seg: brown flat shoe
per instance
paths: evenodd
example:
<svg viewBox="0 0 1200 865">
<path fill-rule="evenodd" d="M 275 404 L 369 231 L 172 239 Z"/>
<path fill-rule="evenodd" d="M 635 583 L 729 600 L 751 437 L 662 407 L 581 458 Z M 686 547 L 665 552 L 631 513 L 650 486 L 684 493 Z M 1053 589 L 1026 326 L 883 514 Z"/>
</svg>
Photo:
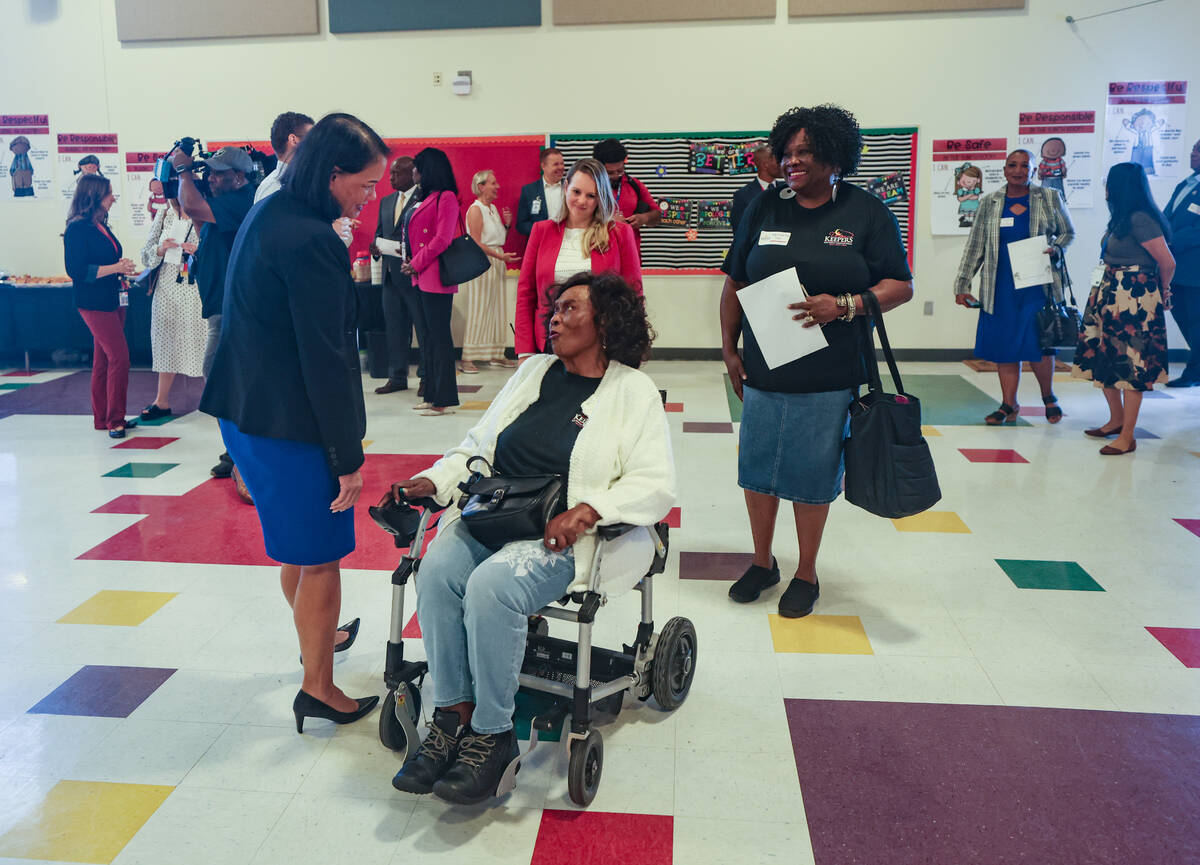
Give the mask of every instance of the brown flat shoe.
<svg viewBox="0 0 1200 865">
<path fill-rule="evenodd" d="M 374 390 L 375 393 L 382 395 L 403 391 L 407 391 L 408 387 L 406 383 L 397 383 L 389 380 L 388 382 Z"/>
<path fill-rule="evenodd" d="M 1127 450 L 1122 450 L 1111 445 L 1107 445 L 1101 448 L 1099 452 L 1102 455 L 1123 455 L 1131 453 L 1135 451 L 1137 446 L 1137 442 L 1135 439 Z"/>
<path fill-rule="evenodd" d="M 1087 429 L 1084 431 L 1086 436 L 1097 438 L 1107 438 L 1111 436 L 1118 435 L 1122 432 L 1123 424 L 1110 430 L 1106 430 L 1102 427 Z"/>
</svg>

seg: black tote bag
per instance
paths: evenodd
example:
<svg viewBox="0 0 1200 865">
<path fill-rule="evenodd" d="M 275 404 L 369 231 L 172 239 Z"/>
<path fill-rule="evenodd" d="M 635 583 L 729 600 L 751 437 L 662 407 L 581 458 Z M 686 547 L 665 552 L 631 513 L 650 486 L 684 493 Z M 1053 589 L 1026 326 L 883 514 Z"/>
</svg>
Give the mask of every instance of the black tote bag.
<svg viewBox="0 0 1200 865">
<path fill-rule="evenodd" d="M 845 443 L 845 493 L 847 501 L 878 516 L 894 519 L 913 515 L 928 509 L 941 499 L 941 494 L 930 450 L 921 432 L 921 412 L 919 399 L 904 392 L 900 375 L 886 335 L 882 313 L 875 295 L 869 291 L 862 294 L 867 311 L 877 325 L 884 355 L 897 391 L 895 395 L 884 392 L 869 326 L 863 352 L 869 379 L 867 393 L 856 398 L 850 405 L 850 436 Z"/>
<path fill-rule="evenodd" d="M 477 242 L 465 231 L 455 237 L 447 248 L 439 256 L 438 266 L 440 280 L 443 286 L 459 285 L 469 282 L 485 273 L 490 267 L 489 258 Z M 440 209 L 440 194 L 437 205 Z"/>
</svg>

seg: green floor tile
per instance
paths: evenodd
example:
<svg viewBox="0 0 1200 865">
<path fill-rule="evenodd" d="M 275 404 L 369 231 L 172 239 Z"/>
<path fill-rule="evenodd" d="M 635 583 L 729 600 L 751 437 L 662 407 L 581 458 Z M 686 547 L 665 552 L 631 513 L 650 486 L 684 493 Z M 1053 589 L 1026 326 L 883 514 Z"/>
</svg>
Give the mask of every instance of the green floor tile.
<svg viewBox="0 0 1200 865">
<path fill-rule="evenodd" d="M 142 478 L 154 478 L 177 466 L 177 463 L 134 463 L 130 462 L 123 465 L 103 475 L 103 477 Z"/>
<path fill-rule="evenodd" d="M 1105 591 L 1081 566 L 1074 562 L 1026 560 L 1008 560 L 996 559 L 997 563 L 1018 588 L 1084 591 Z"/>
<path fill-rule="evenodd" d="M 900 369 L 906 391 L 920 399 L 922 411 L 922 423 L 930 425 L 984 425 L 984 416 L 998 408 L 998 400 L 990 396 L 959 375 L 925 375 L 909 374 Z M 894 386 L 884 368 L 884 387 L 890 391 Z M 1028 421 L 1018 417 L 1015 426 L 1031 426 Z"/>
<path fill-rule="evenodd" d="M 738 398 L 733 389 L 729 375 L 727 374 L 723 376 L 725 385 L 725 390 L 729 408 L 732 423 L 741 423 L 743 402 Z"/>
<path fill-rule="evenodd" d="M 169 415 L 166 416 L 150 420 L 139 418 L 138 422 L 139 426 L 160 426 L 170 422 L 181 416 L 179 415 Z"/>
<path fill-rule="evenodd" d="M 5 383 L 0 385 L 0 390 L 5 391 L 13 391 L 25 388 L 31 386 L 30 383 Z"/>
<path fill-rule="evenodd" d="M 547 711 L 554 706 L 555 701 L 550 695 L 538 693 L 530 693 L 520 689 L 515 698 L 514 729 L 519 740 L 528 740 L 530 736 L 532 719 L 540 713 Z M 562 732 L 561 724 L 557 729 L 547 732 L 539 730 L 539 742 L 550 741 L 559 742 Z"/>
</svg>

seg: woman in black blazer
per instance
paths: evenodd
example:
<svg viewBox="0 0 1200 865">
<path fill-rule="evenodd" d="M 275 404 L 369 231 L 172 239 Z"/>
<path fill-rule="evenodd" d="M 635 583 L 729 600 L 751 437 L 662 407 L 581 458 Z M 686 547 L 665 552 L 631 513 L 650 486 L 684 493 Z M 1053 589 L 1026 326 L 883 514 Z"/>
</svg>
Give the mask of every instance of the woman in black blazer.
<svg viewBox="0 0 1200 865">
<path fill-rule="evenodd" d="M 387 146 L 369 126 L 349 114 L 330 114 L 312 127 L 283 179 L 283 190 L 254 206 L 237 235 L 229 263 L 220 340 L 200 408 L 218 418 L 225 443 L 255 502 L 268 555 L 282 564 L 281 581 L 284 594 L 293 609 L 304 669 L 303 683 L 293 706 L 299 733 L 306 715 L 346 723 L 362 718 L 379 701 L 376 696 L 355 700 L 333 685 L 333 652 L 350 646 L 358 624 L 335 646 L 340 599 L 340 560 L 355 548 L 353 507 L 361 491 L 365 410 L 355 333 L 355 297 L 347 248 L 330 224 L 339 217 L 357 218 L 386 168 Z"/>
<path fill-rule="evenodd" d="M 108 212 L 115 200 L 109 180 L 100 175 L 84 173 L 79 177 L 69 212 L 64 237 L 65 268 L 73 282 L 76 304 L 94 339 L 91 397 L 95 430 L 107 430 L 112 438 L 124 438 L 126 428 L 136 424 L 124 418 L 130 365 L 129 352 L 124 333 L 124 323 L 129 301 L 127 288 L 122 285 L 119 277 L 133 274 L 137 270 L 134 262 L 122 256 L 122 247 L 108 227 Z"/>
</svg>

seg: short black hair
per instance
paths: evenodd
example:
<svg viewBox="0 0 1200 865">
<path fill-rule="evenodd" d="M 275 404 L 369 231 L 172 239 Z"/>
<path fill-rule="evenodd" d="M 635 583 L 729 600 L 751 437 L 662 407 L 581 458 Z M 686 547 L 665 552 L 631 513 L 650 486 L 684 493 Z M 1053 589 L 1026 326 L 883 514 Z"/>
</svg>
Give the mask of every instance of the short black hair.
<svg viewBox="0 0 1200 865">
<path fill-rule="evenodd" d="M 812 152 L 816 159 L 832 166 L 840 178 L 856 172 L 861 156 L 863 144 L 860 127 L 854 115 L 837 105 L 824 104 L 814 107 L 794 107 L 778 117 L 769 135 L 768 142 L 776 159 L 782 163 L 784 152 L 790 139 L 801 130 L 806 131 Z"/>
<path fill-rule="evenodd" d="M 1110 168 L 1106 181 L 1106 193 L 1110 219 L 1106 228 L 1113 236 L 1121 237 L 1129 235 L 1132 229 L 1132 215 L 1139 210 L 1158 222 L 1163 232 L 1165 242 L 1171 239 L 1170 225 L 1153 199 L 1144 167 L 1139 163 L 1125 162 L 1115 164 Z"/>
<path fill-rule="evenodd" d="M 606 165 L 624 161 L 628 156 L 628 152 L 625 146 L 616 138 L 609 138 L 597 142 L 593 148 L 593 158 Z"/>
<path fill-rule="evenodd" d="M 277 116 L 272 124 L 270 132 L 270 143 L 276 157 L 281 157 L 286 151 L 289 136 L 297 132 L 297 130 L 305 126 L 311 126 L 315 123 L 312 118 L 307 115 L 297 112 L 284 112 Z"/>
<path fill-rule="evenodd" d="M 330 222 L 341 215 L 341 209 L 329 189 L 330 179 L 335 169 L 351 174 L 363 171 L 374 161 L 388 156 L 387 145 L 370 126 L 353 115 L 342 113 L 331 113 L 322 118 L 305 137 L 282 180 L 282 184 L 285 190 L 311 207 Z"/>
<path fill-rule="evenodd" d="M 433 147 L 425 147 L 414 156 L 414 165 L 420 176 L 421 198 L 428 197 L 432 192 L 451 191 L 457 196 L 459 192 L 457 184 L 449 158 L 444 151 Z"/>
<path fill-rule="evenodd" d="M 544 322 L 548 334 L 555 302 L 568 290 L 577 286 L 587 286 L 595 315 L 594 324 L 600 335 L 606 357 L 636 369 L 649 358 L 650 348 L 657 335 L 647 317 L 644 299 L 619 275 L 611 270 L 597 274 L 585 272 L 579 273 L 558 284 L 552 285 L 547 291 L 550 307 Z"/>
</svg>

